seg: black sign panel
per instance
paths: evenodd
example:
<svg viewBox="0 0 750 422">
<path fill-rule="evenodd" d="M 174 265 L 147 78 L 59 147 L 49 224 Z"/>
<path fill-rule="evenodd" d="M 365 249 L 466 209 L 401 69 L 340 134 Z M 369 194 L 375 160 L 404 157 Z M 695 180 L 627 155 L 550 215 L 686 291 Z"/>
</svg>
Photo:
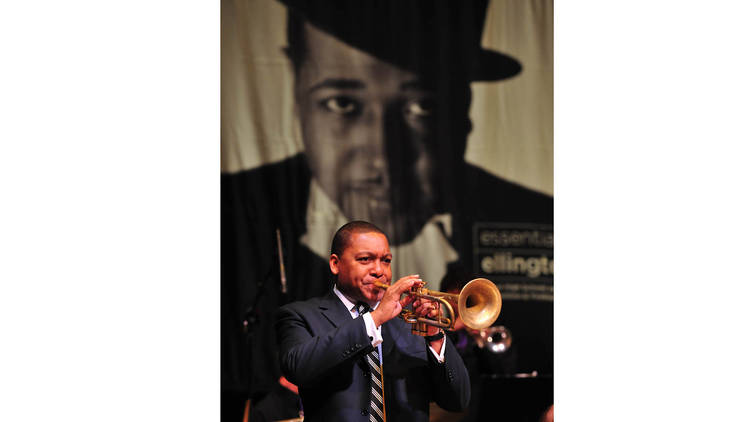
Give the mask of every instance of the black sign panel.
<svg viewBox="0 0 750 422">
<path fill-rule="evenodd" d="M 537 301 L 548 302 L 553 301 L 553 225 L 513 223 L 477 223 L 474 225 L 473 242 L 474 254 L 473 258 L 474 272 L 497 283 L 505 300 Z"/>
</svg>

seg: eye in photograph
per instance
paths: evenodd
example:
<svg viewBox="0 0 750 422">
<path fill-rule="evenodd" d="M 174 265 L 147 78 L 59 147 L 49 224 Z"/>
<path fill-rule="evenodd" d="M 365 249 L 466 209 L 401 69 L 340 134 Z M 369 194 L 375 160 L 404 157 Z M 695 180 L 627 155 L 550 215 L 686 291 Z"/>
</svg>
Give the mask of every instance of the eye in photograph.
<svg viewBox="0 0 750 422">
<path fill-rule="evenodd" d="M 350 116 L 358 114 L 361 108 L 361 107 L 358 101 L 352 98 L 345 96 L 336 96 L 327 98 L 321 101 L 320 104 L 324 109 L 333 113 L 345 116 Z"/>
<path fill-rule="evenodd" d="M 412 100 L 407 102 L 404 107 L 404 113 L 409 117 L 426 118 L 430 117 L 434 114 L 435 106 L 434 101 L 430 99 L 422 99 L 418 100 Z"/>
</svg>

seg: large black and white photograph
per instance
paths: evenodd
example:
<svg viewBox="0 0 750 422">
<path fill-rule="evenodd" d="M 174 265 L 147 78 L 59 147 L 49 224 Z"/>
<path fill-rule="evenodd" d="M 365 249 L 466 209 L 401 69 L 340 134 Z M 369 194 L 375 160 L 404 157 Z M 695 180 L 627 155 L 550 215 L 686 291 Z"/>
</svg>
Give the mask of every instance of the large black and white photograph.
<svg viewBox="0 0 750 422">
<path fill-rule="evenodd" d="M 458 295 L 468 282 L 478 278 L 492 281 L 502 296 L 500 314 L 480 330 L 463 325 L 463 315 L 447 331 L 471 377 L 471 405 L 448 414 L 456 420 L 475 420 L 501 406 L 506 408 L 506 420 L 538 420 L 552 404 L 553 348 L 553 50 L 552 1 L 364 1 L 222 0 L 221 103 L 221 370 L 223 421 L 240 420 L 247 406 L 251 421 L 285 397 L 292 408 L 276 418 L 290 418 L 302 410 L 307 419 L 317 415 L 312 404 L 305 405 L 304 386 L 295 386 L 283 372 L 276 321 L 283 305 L 328 295 L 335 283 L 329 268 L 332 241 L 337 230 L 350 221 L 369 222 L 388 236 L 392 281 L 417 274 L 426 289 Z M 396 415 L 395 405 L 389 419 L 422 420 L 420 416 Z M 388 385 L 389 358 L 384 355 L 384 376 Z M 333 375 L 321 373 L 311 386 Z"/>
</svg>

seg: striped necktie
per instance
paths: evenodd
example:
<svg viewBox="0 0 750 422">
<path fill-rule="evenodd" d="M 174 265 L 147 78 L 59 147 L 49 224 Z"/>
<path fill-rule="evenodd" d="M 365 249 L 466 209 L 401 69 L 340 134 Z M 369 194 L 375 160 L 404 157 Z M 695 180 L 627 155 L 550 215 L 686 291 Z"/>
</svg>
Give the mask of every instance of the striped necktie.
<svg viewBox="0 0 750 422">
<path fill-rule="evenodd" d="M 365 355 L 365 360 L 370 371 L 370 422 L 385 422 L 385 411 L 383 393 L 383 386 L 382 369 L 377 348 Z M 369 306 L 365 303 L 358 301 L 357 308 L 359 315 L 362 315 L 370 310 Z"/>
</svg>

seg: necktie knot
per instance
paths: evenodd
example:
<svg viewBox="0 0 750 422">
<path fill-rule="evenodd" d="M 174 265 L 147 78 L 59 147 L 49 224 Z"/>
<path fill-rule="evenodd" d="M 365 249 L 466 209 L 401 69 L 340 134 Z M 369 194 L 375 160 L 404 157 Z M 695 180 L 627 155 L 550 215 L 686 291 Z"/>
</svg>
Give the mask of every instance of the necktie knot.
<svg viewBox="0 0 750 422">
<path fill-rule="evenodd" d="M 358 302 L 356 306 L 358 311 L 359 315 L 363 315 L 365 313 L 370 311 L 370 308 L 368 304 L 364 302 Z"/>
</svg>

